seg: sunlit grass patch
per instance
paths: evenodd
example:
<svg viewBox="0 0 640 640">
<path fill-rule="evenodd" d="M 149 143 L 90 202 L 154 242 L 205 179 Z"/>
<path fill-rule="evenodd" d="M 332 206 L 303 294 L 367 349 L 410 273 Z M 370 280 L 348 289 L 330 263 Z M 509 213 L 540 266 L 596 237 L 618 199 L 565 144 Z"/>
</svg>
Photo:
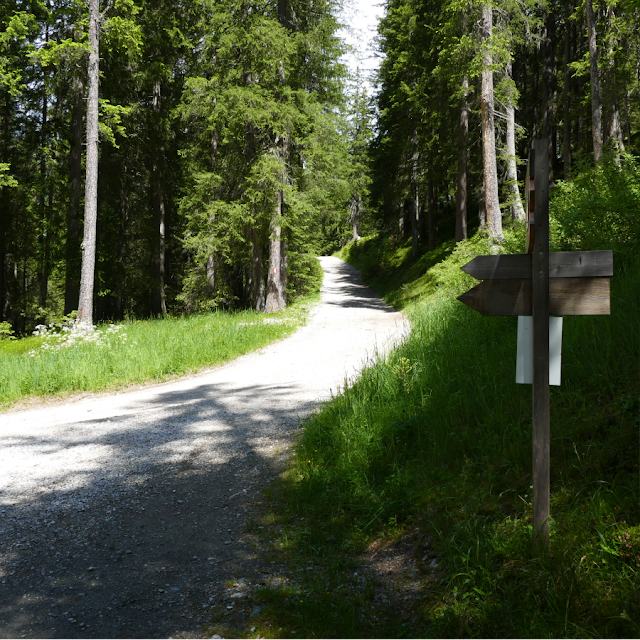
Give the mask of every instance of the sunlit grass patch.
<svg viewBox="0 0 640 640">
<path fill-rule="evenodd" d="M 85 340 L 68 340 L 72 333 L 40 330 L 38 335 L 19 340 L 0 342 L 0 406 L 6 407 L 22 399 L 35 396 L 49 396 L 82 391 L 98 391 L 151 381 L 162 381 L 174 376 L 191 373 L 205 367 L 218 365 L 289 335 L 305 322 L 312 303 L 311 299 L 306 299 L 279 313 L 269 315 L 248 311 L 233 313 L 224 312 L 151 320 L 134 320 L 118 325 L 102 325 Z"/>
</svg>

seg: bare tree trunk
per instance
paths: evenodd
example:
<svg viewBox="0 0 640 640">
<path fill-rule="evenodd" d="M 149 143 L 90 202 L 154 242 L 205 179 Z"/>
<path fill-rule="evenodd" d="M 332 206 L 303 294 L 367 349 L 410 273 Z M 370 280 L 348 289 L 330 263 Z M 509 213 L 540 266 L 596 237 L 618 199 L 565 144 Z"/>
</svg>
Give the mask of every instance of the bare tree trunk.
<svg viewBox="0 0 640 640">
<path fill-rule="evenodd" d="M 5 274 L 6 264 L 6 222 L 5 218 L 6 204 L 6 196 L 5 198 L 6 187 L 0 187 L 0 322 L 5 321 L 6 289 L 6 278 Z"/>
<path fill-rule="evenodd" d="M 571 61 L 571 36 L 572 32 L 569 19 L 570 13 L 571 0 L 565 0 L 565 13 L 564 17 L 565 23 L 564 60 L 564 111 L 563 118 L 564 122 L 563 143 L 564 180 L 570 178 L 571 170 L 571 74 L 569 65 Z"/>
<path fill-rule="evenodd" d="M 592 120 L 593 150 L 595 163 L 599 163 L 602 157 L 603 150 L 602 115 L 600 100 L 600 85 L 598 63 L 598 59 L 594 13 L 593 11 L 592 0 L 587 0 L 585 5 L 588 31 L 588 39 L 590 59 L 590 65 Z"/>
<path fill-rule="evenodd" d="M 467 199 L 468 143 L 469 121 L 469 108 L 467 96 L 469 87 L 468 76 L 464 75 L 462 80 L 463 96 L 461 104 L 459 132 L 458 167 L 456 201 L 456 225 L 455 238 L 456 242 L 460 242 L 468 237 L 467 226 Z"/>
<path fill-rule="evenodd" d="M 249 235 L 252 246 L 252 264 L 250 296 L 254 303 L 256 311 L 265 311 L 266 297 L 265 281 L 263 271 L 263 250 L 262 241 L 256 229 L 251 229 Z"/>
<path fill-rule="evenodd" d="M 84 98 L 84 86 L 81 71 L 77 68 L 73 77 L 73 105 L 71 117 L 71 132 L 72 136 L 69 159 L 69 185 L 71 193 L 70 202 L 66 212 L 65 274 L 65 315 L 78 308 L 80 271 L 80 222 L 81 212 L 82 164 L 83 124 Z"/>
<path fill-rule="evenodd" d="M 428 223 L 428 248 L 430 252 L 436 249 L 436 236 L 435 213 L 435 206 L 434 187 L 433 180 L 429 178 L 427 187 L 428 191 L 427 195 Z"/>
<path fill-rule="evenodd" d="M 400 210 L 401 228 L 403 236 L 405 239 L 409 237 L 411 233 L 411 225 L 410 212 L 403 201 L 400 205 Z"/>
<path fill-rule="evenodd" d="M 419 253 L 418 230 L 418 217 L 415 205 L 415 201 L 412 197 L 405 200 L 405 209 L 408 210 L 411 223 L 412 254 L 415 259 Z"/>
<path fill-rule="evenodd" d="M 556 71 L 555 15 L 552 11 L 546 15 L 544 30 L 545 34 L 542 45 L 543 63 L 542 71 L 543 93 L 543 132 L 542 137 L 547 140 L 549 159 L 549 184 L 553 184 L 553 170 L 555 155 L 555 137 L 554 133 L 555 123 Z"/>
<path fill-rule="evenodd" d="M 515 106 L 509 102 L 506 107 L 506 114 L 507 118 L 506 123 L 506 178 L 510 193 L 510 204 L 512 217 L 517 220 L 524 221 L 526 218 L 519 191 L 517 169 L 516 154 L 515 131 Z M 506 66 L 506 72 L 508 77 L 512 78 L 512 66 L 509 62 Z"/>
<path fill-rule="evenodd" d="M 161 82 L 157 78 L 154 82 L 153 96 L 154 128 L 156 132 L 152 154 L 152 165 L 151 178 L 153 221 L 154 230 L 153 251 L 154 283 L 152 287 L 152 312 L 154 316 L 165 317 L 167 312 L 166 306 L 165 283 L 165 253 L 166 231 L 166 209 L 162 181 L 163 176 L 164 154 L 163 144 L 160 136 L 158 124 L 161 108 Z"/>
<path fill-rule="evenodd" d="M 412 201 L 411 210 L 413 239 L 412 244 L 412 252 L 414 258 L 418 256 L 419 250 L 419 241 L 422 239 L 420 233 L 421 226 L 420 215 L 419 188 L 419 160 L 418 131 L 414 129 L 412 140 L 413 151 L 412 156 L 412 165 L 411 170 L 412 174 Z"/>
<path fill-rule="evenodd" d="M 282 189 L 277 189 L 275 196 L 275 202 L 270 225 L 269 252 L 269 269 L 267 281 L 267 292 L 265 306 L 265 313 L 273 313 L 286 307 L 286 264 L 284 243 L 282 239 L 282 230 L 281 223 L 284 212 L 284 194 Z M 288 154 L 288 140 L 284 137 L 276 136 L 275 149 L 283 164 L 280 180 L 284 186 L 286 177 L 285 161 Z M 288 0 L 278 0 L 278 20 L 283 27 L 290 28 L 288 17 Z M 279 71 L 279 80 L 282 87 L 286 81 L 284 62 L 280 60 Z"/>
<path fill-rule="evenodd" d="M 43 152 L 40 161 L 40 203 L 39 201 L 41 230 L 40 233 L 40 255 L 38 279 L 39 289 L 38 302 L 41 309 L 46 308 L 48 293 L 49 264 L 50 233 L 48 216 L 46 191 L 47 175 L 46 158 Z M 41 149 L 46 148 L 46 133 L 48 121 L 48 103 L 47 84 L 45 79 L 43 85 L 42 108 L 42 114 L 40 138 Z M 45 45 L 49 38 L 48 24 L 45 31 Z M 41 316 L 40 322 L 46 322 L 45 318 Z"/>
<path fill-rule="evenodd" d="M 99 61 L 99 0 L 88 0 L 89 10 L 89 37 L 88 92 L 86 133 L 86 168 L 85 191 L 84 228 L 82 248 L 82 259 L 78 317 L 78 324 L 82 326 L 93 326 L 93 298 L 96 252 L 98 165 L 98 141 Z"/>
<path fill-rule="evenodd" d="M 214 296 L 215 292 L 215 283 L 216 261 L 214 252 L 212 248 L 211 254 L 207 257 L 206 268 L 206 274 L 207 286 L 209 291 L 209 295 Z M 212 171 L 216 170 L 217 164 L 218 142 L 218 133 L 216 129 L 212 136 L 210 146 L 210 159 Z M 214 233 L 215 214 L 212 214 L 209 218 L 209 224 L 212 234 Z M 216 199 L 214 194 L 212 199 Z"/>
<path fill-rule="evenodd" d="M 493 241 L 501 242 L 503 238 L 501 213 L 499 203 L 496 153 L 494 113 L 494 95 L 491 50 L 485 45 L 492 34 L 492 8 L 490 4 L 484 4 L 482 8 L 482 32 L 485 49 L 483 60 L 481 99 L 483 150 L 483 168 L 485 187 L 485 200 L 488 234 Z"/>
<path fill-rule="evenodd" d="M 283 258 L 281 230 L 280 220 L 282 215 L 283 199 L 283 193 L 281 189 L 276 192 L 276 198 L 274 210 L 270 227 L 269 250 L 269 271 L 267 281 L 267 291 L 265 307 L 265 313 L 272 313 L 282 310 L 286 305 L 286 287 L 284 284 L 284 278 L 287 275 L 282 273 Z"/>
<path fill-rule="evenodd" d="M 362 198 L 360 192 L 357 191 L 353 193 L 350 207 L 351 209 L 351 218 L 353 230 L 353 234 L 352 238 L 353 242 L 357 242 L 360 239 L 359 230 L 360 221 L 362 209 Z"/>
<path fill-rule="evenodd" d="M 10 308 L 10 284 L 7 283 L 7 274 L 10 267 L 10 263 L 7 259 L 7 239 L 9 228 L 11 223 L 10 208 L 10 200 L 9 187 L 0 187 L 0 322 L 8 320 Z M 2 146 L 0 150 L 2 161 L 9 162 L 9 157 L 4 155 L 9 153 L 10 133 L 10 97 L 6 91 L 3 109 Z"/>
<path fill-rule="evenodd" d="M 617 148 L 617 154 L 619 158 L 619 152 L 624 152 L 625 148 L 621 113 L 619 101 L 616 99 L 613 103 L 612 107 L 611 122 L 609 136 Z"/>
<path fill-rule="evenodd" d="M 120 320 L 124 317 L 124 274 L 125 270 L 124 263 L 124 258 L 126 249 L 127 227 L 128 209 L 127 192 L 124 180 L 120 184 L 118 237 L 117 254 L 118 269 L 119 269 L 116 291 L 116 305 L 117 315 Z M 126 172 L 126 167 L 121 167 L 124 175 Z"/>
<path fill-rule="evenodd" d="M 615 50 L 619 43 L 611 24 L 615 19 L 615 10 L 613 6 L 607 7 L 607 19 L 610 26 L 609 31 L 611 35 L 608 40 L 608 58 L 609 62 L 608 77 L 610 88 L 610 93 L 612 94 L 611 115 L 608 132 L 608 136 L 615 148 L 615 157 L 618 163 L 620 162 L 621 154 L 625 150 L 621 111 L 620 105 L 622 97 L 622 88 L 616 73 L 615 54 Z"/>
</svg>

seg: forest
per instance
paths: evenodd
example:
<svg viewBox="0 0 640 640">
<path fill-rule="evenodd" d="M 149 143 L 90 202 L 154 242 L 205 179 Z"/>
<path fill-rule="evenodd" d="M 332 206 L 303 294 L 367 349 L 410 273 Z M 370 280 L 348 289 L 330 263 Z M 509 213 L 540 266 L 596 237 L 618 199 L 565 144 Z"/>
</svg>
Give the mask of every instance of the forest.
<svg viewBox="0 0 640 640">
<path fill-rule="evenodd" d="M 640 3 L 636 0 L 386 0 L 376 42 L 381 61 L 371 96 L 361 73 L 350 73 L 342 60 L 345 46 L 339 35 L 341 2 L 330 0 L 5 0 L 0 8 L 0 321 L 20 335 L 77 311 L 79 321 L 88 322 L 243 308 L 274 312 L 315 286 L 321 276 L 314 256 L 334 251 L 368 233 L 411 238 L 413 257 L 451 238 L 460 243 L 478 228 L 497 246 L 503 241 L 503 227 L 524 218 L 521 189 L 530 141 L 544 137 L 549 143 L 551 184 L 561 186 L 590 169 L 610 162 L 619 172 L 634 171 L 640 132 Z M 629 233 L 637 233 L 637 216 L 630 214 L 619 223 Z"/>
</svg>

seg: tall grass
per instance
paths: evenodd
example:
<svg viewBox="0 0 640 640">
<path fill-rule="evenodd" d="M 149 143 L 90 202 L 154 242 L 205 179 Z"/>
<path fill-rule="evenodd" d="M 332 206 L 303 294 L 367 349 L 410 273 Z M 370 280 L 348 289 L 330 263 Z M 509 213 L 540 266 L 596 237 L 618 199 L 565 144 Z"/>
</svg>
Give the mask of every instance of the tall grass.
<svg viewBox="0 0 640 640">
<path fill-rule="evenodd" d="M 531 551 L 531 387 L 515 384 L 516 318 L 484 318 L 442 293 L 411 309 L 413 334 L 385 360 L 366 370 L 359 381 L 309 421 L 299 447 L 284 502 L 293 514 L 306 511 L 309 523 L 299 535 L 299 550 L 309 554 L 307 539 L 323 539 L 308 529 L 340 531 L 353 544 L 387 532 L 390 524 L 404 522 L 432 535 L 447 572 L 437 588 L 426 592 L 421 621 L 414 623 L 413 634 L 534 637 L 553 636 L 637 636 L 640 619 L 640 518 L 638 482 L 640 287 L 640 260 L 636 257 L 617 264 L 612 293 L 612 316 L 565 318 L 562 387 L 552 388 L 552 557 L 534 560 Z M 335 636 L 348 630 L 327 625 L 318 634 Z"/>
<path fill-rule="evenodd" d="M 364 270 L 370 283 L 410 315 L 414 331 L 397 350 L 364 371 L 360 379 L 307 422 L 291 471 L 275 501 L 287 530 L 282 543 L 293 565 L 313 559 L 325 567 L 306 582 L 316 609 L 286 598 L 268 611 L 271 619 L 284 626 L 303 619 L 303 632 L 323 637 L 392 636 L 401 637 L 637 637 L 640 632 L 640 259 L 636 231 L 620 231 L 633 229 L 639 214 L 626 207 L 640 182 L 614 173 L 620 169 L 607 166 L 582 179 L 600 195 L 598 236 L 583 232 L 584 246 L 576 236 L 570 248 L 615 248 L 611 317 L 565 317 L 563 336 L 562 386 L 551 388 L 551 554 L 541 557 L 532 553 L 531 386 L 515 384 L 516 318 L 485 318 L 457 302 L 454 297 L 473 283 L 458 267 L 477 253 L 489 252 L 482 236 L 412 260 L 409 245 L 397 247 L 387 238 L 374 238 L 345 249 L 342 255 Z M 338 591 L 332 580 L 339 567 L 355 561 L 359 550 L 374 537 L 393 538 L 409 531 L 419 540 L 431 539 L 431 553 L 441 560 L 438 579 L 426 572 L 419 615 L 407 624 L 397 609 L 386 610 L 365 591 Z M 593 196 L 579 184 L 556 191 L 553 225 L 555 247 L 562 249 L 575 222 L 575 201 Z M 521 230 L 507 231 L 508 252 L 523 250 Z M 332 614 L 346 606 L 369 615 L 344 619 Z M 375 627 L 375 614 L 397 626 Z"/>
<path fill-rule="evenodd" d="M 125 323 L 126 341 L 114 335 L 101 345 L 86 343 L 53 351 L 42 350 L 42 339 L 34 337 L 21 340 L 0 342 L 0 407 L 6 407 L 19 400 L 34 396 L 48 396 L 81 391 L 97 391 L 150 381 L 161 381 L 174 376 L 194 372 L 204 367 L 217 365 L 244 354 L 291 334 L 306 318 L 309 300 L 269 317 L 256 312 L 220 312 L 159 320 L 132 321 Z"/>
</svg>

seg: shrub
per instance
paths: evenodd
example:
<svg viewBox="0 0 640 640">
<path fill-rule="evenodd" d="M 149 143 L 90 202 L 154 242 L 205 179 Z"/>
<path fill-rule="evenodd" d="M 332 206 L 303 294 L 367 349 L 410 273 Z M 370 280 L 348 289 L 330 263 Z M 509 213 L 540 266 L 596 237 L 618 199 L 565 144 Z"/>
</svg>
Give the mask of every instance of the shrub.
<svg viewBox="0 0 640 640">
<path fill-rule="evenodd" d="M 11 324 L 5 321 L 0 323 L 0 340 L 15 340 L 14 332 L 11 328 Z"/>
<path fill-rule="evenodd" d="M 619 165 L 612 157 L 605 158 L 598 167 L 585 170 L 570 181 L 558 181 L 550 202 L 553 250 L 586 250 L 609 249 L 630 252 L 637 248 L 640 241 L 640 168 L 639 159 L 627 153 Z"/>
<path fill-rule="evenodd" d="M 292 302 L 299 297 L 312 293 L 318 292 L 323 282 L 323 271 L 319 261 L 314 255 L 302 253 L 293 253 L 288 256 L 288 264 L 289 278 L 287 286 L 287 290 L 288 302 Z"/>
</svg>

